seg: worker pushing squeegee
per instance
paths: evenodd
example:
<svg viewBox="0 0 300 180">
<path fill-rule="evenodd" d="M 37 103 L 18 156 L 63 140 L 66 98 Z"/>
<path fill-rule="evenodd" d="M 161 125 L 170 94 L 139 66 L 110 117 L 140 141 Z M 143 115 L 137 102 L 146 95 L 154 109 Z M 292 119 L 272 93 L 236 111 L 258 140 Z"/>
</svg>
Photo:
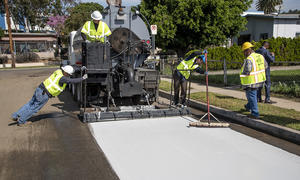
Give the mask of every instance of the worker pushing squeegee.
<svg viewBox="0 0 300 180">
<path fill-rule="evenodd" d="M 185 59 L 180 62 L 173 74 L 174 82 L 174 104 L 177 106 L 185 106 L 186 104 L 186 99 L 187 81 L 189 78 L 192 71 L 195 71 L 201 74 L 207 74 L 207 71 L 205 71 L 199 66 L 204 63 L 205 63 L 205 57 L 204 53 L 208 52 L 206 50 L 202 53 L 201 51 L 195 50 Z M 179 97 L 179 88 L 181 88 L 181 96 L 179 100 Z"/>
<path fill-rule="evenodd" d="M 207 56 L 207 49 L 202 52 L 197 50 L 194 50 L 186 59 L 181 61 L 179 65 L 177 67 L 173 75 L 174 79 L 174 103 L 176 106 L 180 105 L 179 102 L 179 87 L 181 87 L 181 102 L 182 106 L 185 106 L 186 100 L 186 96 L 187 80 L 189 79 L 191 72 L 195 70 L 197 72 L 201 74 L 205 74 L 206 78 L 206 89 L 207 109 L 207 113 L 197 122 L 192 122 L 191 121 L 190 126 L 201 127 L 227 127 L 230 125 L 227 123 L 222 123 L 215 117 L 210 113 L 209 99 L 208 94 L 208 77 Z M 210 120 L 210 116 L 213 116 L 217 122 L 218 123 L 212 123 Z M 205 63 L 206 67 L 205 71 L 200 68 L 201 63 Z M 206 117 L 207 115 L 208 122 L 202 122 L 200 121 Z M 189 91 L 190 89 L 190 83 L 189 85 Z"/>
</svg>

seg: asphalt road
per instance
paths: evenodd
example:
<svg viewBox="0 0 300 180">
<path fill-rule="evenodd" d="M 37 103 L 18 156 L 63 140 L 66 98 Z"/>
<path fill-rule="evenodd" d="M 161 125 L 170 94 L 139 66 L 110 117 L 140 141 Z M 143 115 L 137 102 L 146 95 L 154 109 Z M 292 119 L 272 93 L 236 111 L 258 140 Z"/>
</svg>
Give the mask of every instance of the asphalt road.
<svg viewBox="0 0 300 180">
<path fill-rule="evenodd" d="M 77 117 L 78 107 L 71 97 L 70 93 L 66 92 L 60 95 L 59 98 L 51 98 L 42 110 L 30 120 L 34 122 L 26 127 L 18 127 L 10 119 L 10 115 L 28 101 L 30 100 L 36 87 L 56 69 L 40 69 L 4 70 L 0 71 L 0 103 L 1 101 L 0 115 L 0 179 L 8 179 L 12 180 L 17 179 L 29 180 L 38 179 L 91 179 L 112 180 L 119 179 L 110 166 L 102 151 L 95 142 L 89 131 L 87 125 L 80 122 Z"/>
<path fill-rule="evenodd" d="M 72 99 L 69 92 L 65 92 L 57 98 L 51 98 L 42 110 L 30 120 L 34 122 L 27 127 L 17 127 L 10 119 L 10 115 L 24 104 L 31 98 L 36 87 L 56 69 L 40 68 L 35 69 L 0 70 L 0 100 L 1 104 L 0 113 L 0 179 L 8 179 L 12 180 L 17 179 L 52 179 L 91 179 L 112 180 L 119 179 L 112 169 L 103 153 L 94 140 L 86 124 L 81 123 L 77 116 L 79 109 L 77 105 Z M 231 128 L 239 132 L 255 138 L 295 154 L 299 155 L 300 150 L 299 146 L 242 126 L 232 124 Z M 203 113 L 196 110 L 193 110 L 197 118 L 201 117 Z"/>
</svg>

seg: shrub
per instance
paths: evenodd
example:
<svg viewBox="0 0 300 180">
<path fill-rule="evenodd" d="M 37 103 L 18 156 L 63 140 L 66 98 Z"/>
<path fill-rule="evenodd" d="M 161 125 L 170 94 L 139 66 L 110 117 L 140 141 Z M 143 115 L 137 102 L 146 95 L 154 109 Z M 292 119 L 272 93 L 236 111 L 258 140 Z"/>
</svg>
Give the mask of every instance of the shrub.
<svg viewBox="0 0 300 180">
<path fill-rule="evenodd" d="M 271 92 L 282 94 L 288 95 L 294 97 L 300 97 L 300 85 L 295 82 L 294 80 L 292 83 L 289 83 L 279 82 L 276 84 L 271 86 Z"/>
<path fill-rule="evenodd" d="M 6 56 L 0 56 L 0 64 L 3 64 L 8 62 L 8 57 Z"/>
<path fill-rule="evenodd" d="M 275 60 L 278 62 L 283 62 L 283 63 L 279 64 L 275 64 L 278 65 L 292 65 L 284 62 L 287 62 L 287 61 L 291 62 L 300 62 L 300 37 L 296 38 L 287 38 L 279 37 L 277 38 L 272 38 L 265 40 L 270 43 L 270 52 L 274 52 L 275 54 Z M 226 60 L 226 64 L 228 69 L 237 69 L 241 68 L 243 62 L 245 57 L 244 56 L 240 46 L 234 45 L 233 46 L 229 48 L 221 47 L 217 47 L 209 48 L 208 51 L 208 59 L 211 60 L 222 60 L 222 62 L 209 62 L 209 69 L 212 69 L 219 70 L 223 69 L 223 63 L 224 57 Z M 254 46 L 254 50 L 256 50 L 261 47 L 264 40 L 262 40 L 258 42 L 252 42 Z"/>
<path fill-rule="evenodd" d="M 16 56 L 16 62 L 18 63 L 33 62 L 37 62 L 39 58 L 37 54 L 32 52 L 25 52 L 27 53 L 23 53 Z"/>
</svg>

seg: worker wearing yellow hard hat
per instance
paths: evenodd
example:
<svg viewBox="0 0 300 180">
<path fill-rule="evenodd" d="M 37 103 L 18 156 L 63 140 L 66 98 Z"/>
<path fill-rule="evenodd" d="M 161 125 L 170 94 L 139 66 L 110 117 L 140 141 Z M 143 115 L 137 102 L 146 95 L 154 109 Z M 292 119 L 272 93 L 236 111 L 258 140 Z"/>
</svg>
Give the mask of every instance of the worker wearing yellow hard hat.
<svg viewBox="0 0 300 180">
<path fill-rule="evenodd" d="M 246 95 L 248 102 L 245 106 L 246 110 L 251 112 L 251 117 L 254 118 L 259 118 L 259 112 L 257 102 L 257 92 L 258 88 L 263 86 L 263 84 L 266 79 L 265 72 L 265 68 L 266 64 L 263 56 L 259 54 L 254 52 L 252 48 L 254 47 L 250 42 L 247 42 L 243 43 L 242 48 L 244 54 L 246 58 L 240 72 L 240 78 L 243 89 L 246 91 Z"/>
</svg>

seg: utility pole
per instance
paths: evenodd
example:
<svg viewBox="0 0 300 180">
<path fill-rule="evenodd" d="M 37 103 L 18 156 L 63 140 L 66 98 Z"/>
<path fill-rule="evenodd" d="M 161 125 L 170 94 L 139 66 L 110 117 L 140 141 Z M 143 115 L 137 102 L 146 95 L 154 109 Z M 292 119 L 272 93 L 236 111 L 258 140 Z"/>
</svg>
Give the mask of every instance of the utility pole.
<svg viewBox="0 0 300 180">
<path fill-rule="evenodd" d="M 15 62 L 14 51 L 13 46 L 12 33 L 11 28 L 10 15 L 8 5 L 8 0 L 4 0 L 6 15 L 6 19 L 8 27 L 9 41 L 10 49 L 12 60 L 12 68 L 15 68 Z"/>
</svg>

